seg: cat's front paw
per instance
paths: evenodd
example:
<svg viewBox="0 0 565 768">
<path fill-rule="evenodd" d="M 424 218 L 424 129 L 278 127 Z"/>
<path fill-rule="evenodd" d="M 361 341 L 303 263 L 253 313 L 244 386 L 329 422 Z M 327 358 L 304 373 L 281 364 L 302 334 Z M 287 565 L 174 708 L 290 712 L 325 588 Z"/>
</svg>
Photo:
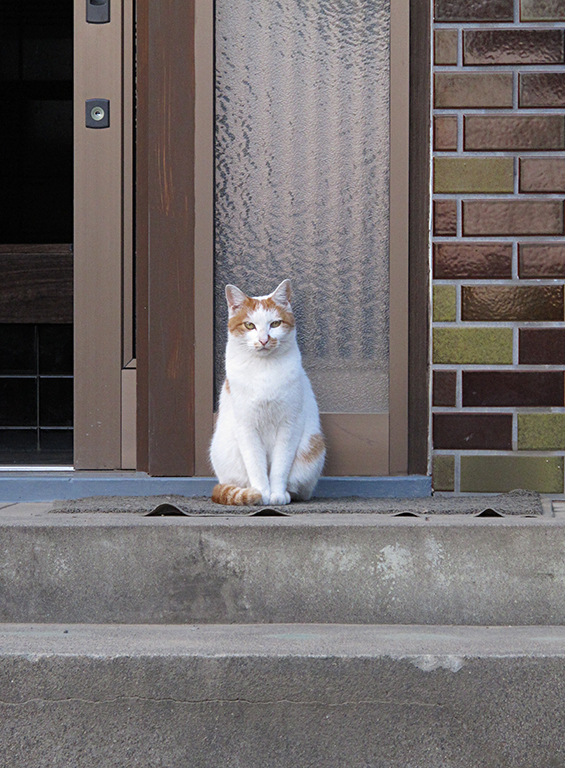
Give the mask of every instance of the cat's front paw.
<svg viewBox="0 0 565 768">
<path fill-rule="evenodd" d="M 267 490 L 260 490 L 261 495 L 262 499 L 262 504 L 267 505 L 270 503 L 271 496 L 270 489 L 265 489 Z"/>
<path fill-rule="evenodd" d="M 281 493 L 271 493 L 269 503 L 275 505 L 285 505 L 290 503 L 291 499 L 290 495 L 288 491 L 285 491 Z"/>
</svg>

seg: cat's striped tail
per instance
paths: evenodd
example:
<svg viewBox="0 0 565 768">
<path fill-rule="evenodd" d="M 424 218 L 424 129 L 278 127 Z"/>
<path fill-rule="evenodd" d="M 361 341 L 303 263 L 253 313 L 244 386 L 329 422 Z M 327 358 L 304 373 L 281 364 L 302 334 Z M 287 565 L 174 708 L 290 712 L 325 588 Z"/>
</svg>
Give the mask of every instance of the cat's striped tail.
<svg viewBox="0 0 565 768">
<path fill-rule="evenodd" d="M 243 506 L 250 505 L 257 505 L 262 503 L 262 496 L 260 492 L 254 488 L 250 487 L 246 488 L 242 488 L 235 485 L 225 484 L 217 484 L 212 491 L 212 500 L 217 503 L 227 505 Z"/>
</svg>

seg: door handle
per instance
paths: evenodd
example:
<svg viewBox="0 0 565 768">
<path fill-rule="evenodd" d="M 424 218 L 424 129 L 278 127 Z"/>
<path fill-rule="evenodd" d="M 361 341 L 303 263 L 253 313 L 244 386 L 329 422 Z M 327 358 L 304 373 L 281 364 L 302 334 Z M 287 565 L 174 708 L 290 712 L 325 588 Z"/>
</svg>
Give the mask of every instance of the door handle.
<svg viewBox="0 0 565 768">
<path fill-rule="evenodd" d="M 108 23 L 110 20 L 110 0 L 86 0 L 86 21 L 89 23 Z"/>
</svg>

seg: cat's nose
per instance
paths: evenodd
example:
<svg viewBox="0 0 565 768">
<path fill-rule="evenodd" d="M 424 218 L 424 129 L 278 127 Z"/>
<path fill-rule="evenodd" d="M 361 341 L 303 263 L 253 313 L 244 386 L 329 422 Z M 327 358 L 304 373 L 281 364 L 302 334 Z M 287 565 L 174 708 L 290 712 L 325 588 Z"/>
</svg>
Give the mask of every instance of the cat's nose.
<svg viewBox="0 0 565 768">
<path fill-rule="evenodd" d="M 259 338 L 260 343 L 265 347 L 269 340 L 269 337 L 268 337 L 264 340 L 261 338 Z"/>
</svg>

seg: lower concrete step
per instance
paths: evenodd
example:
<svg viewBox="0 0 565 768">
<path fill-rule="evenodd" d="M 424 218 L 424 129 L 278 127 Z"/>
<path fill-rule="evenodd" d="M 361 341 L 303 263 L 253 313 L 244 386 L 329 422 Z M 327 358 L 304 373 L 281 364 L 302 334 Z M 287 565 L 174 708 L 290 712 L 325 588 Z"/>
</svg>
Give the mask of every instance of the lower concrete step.
<svg viewBox="0 0 565 768">
<path fill-rule="evenodd" d="M 550 768 L 565 765 L 565 627 L 475 627 L 294 625 L 172 626 L 138 625 L 6 625 L 0 626 L 0 767 L 5 768 L 112 768 L 116 767 L 225 768 Z"/>
<path fill-rule="evenodd" d="M 301 623 L 565 625 L 565 520 L 548 518 L 476 518 L 454 515 L 417 518 L 343 514 L 307 515 L 285 518 L 148 518 L 132 514 L 51 514 L 46 509 L 22 511 L 11 507 L 0 511 L 0 622 L 145 623 Z"/>
</svg>

